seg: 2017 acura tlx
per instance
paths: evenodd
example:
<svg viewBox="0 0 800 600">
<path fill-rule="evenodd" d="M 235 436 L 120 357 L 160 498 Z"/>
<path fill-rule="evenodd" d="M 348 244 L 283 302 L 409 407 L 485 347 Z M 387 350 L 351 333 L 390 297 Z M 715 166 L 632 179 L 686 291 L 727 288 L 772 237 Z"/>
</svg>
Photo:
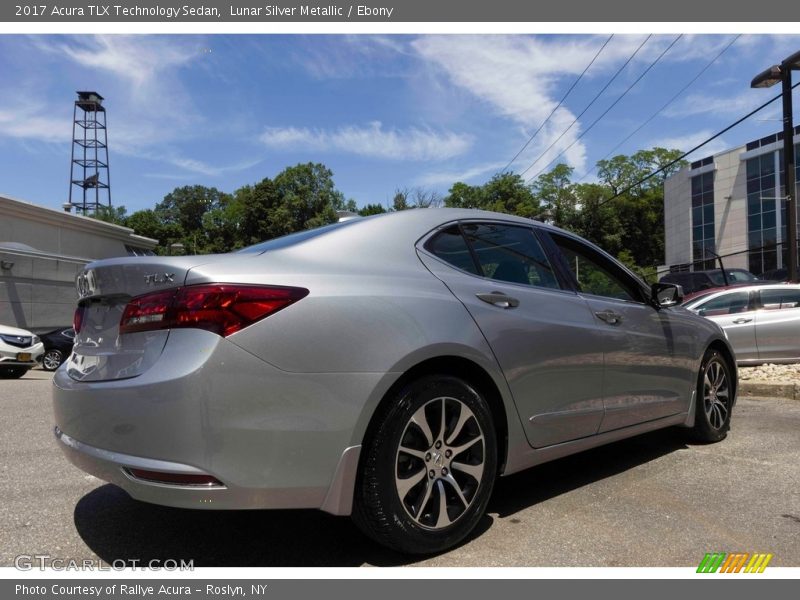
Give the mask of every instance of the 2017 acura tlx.
<svg viewBox="0 0 800 600">
<path fill-rule="evenodd" d="M 157 504 L 200 509 L 316 508 L 337 515 L 351 515 L 362 531 L 383 544 L 411 554 L 449 549 L 469 534 L 485 511 L 495 479 L 575 452 L 664 427 L 681 425 L 702 441 L 720 441 L 728 430 L 737 387 L 736 358 L 719 326 L 680 307 L 681 289 L 668 283 L 649 287 L 601 249 L 563 230 L 522 218 L 473 210 L 427 208 L 352 220 L 275 239 L 225 255 L 121 258 L 92 262 L 79 274 L 74 351 L 54 377 L 55 434 L 68 458 L 78 467 L 125 489 L 132 497 Z"/>
</svg>

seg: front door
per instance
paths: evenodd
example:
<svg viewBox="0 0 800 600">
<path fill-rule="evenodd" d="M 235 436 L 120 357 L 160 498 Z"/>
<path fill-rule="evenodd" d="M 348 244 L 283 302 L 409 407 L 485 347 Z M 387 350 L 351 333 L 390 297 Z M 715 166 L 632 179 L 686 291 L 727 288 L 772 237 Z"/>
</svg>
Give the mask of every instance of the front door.
<svg viewBox="0 0 800 600">
<path fill-rule="evenodd" d="M 647 301 L 645 286 L 605 255 L 588 245 L 570 236 L 552 233 L 551 237 L 560 251 L 580 291 L 599 327 L 603 330 L 604 368 L 603 391 L 605 414 L 599 433 L 688 411 L 696 374 L 687 358 L 690 354 L 693 337 L 691 318 L 667 308 L 657 309 Z"/>
</svg>

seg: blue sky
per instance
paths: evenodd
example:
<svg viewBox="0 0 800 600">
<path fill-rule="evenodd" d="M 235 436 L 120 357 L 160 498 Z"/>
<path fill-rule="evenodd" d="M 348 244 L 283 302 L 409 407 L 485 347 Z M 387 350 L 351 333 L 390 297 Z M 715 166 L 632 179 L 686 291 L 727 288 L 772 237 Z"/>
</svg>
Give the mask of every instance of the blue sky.
<svg viewBox="0 0 800 600">
<path fill-rule="evenodd" d="M 106 98 L 113 201 L 131 211 L 151 207 L 176 186 L 202 184 L 229 192 L 301 162 L 321 162 L 332 168 L 338 189 L 358 203 L 389 203 L 396 189 L 419 187 L 444 194 L 455 180 L 481 184 L 509 162 L 593 57 L 609 35 L 317 35 L 33 36 L 1 35 L 0 62 L 4 92 L 0 100 L 0 193 L 57 209 L 67 199 L 73 100 L 77 89 L 95 89 Z M 528 170 L 525 177 L 536 176 L 564 147 L 573 146 L 559 159 L 574 167 L 578 179 L 688 82 L 732 39 L 733 35 L 685 35 L 588 134 L 586 130 L 676 37 L 672 35 L 654 35 L 601 97 L 541 160 Z M 685 93 L 615 153 L 630 153 L 657 145 L 687 150 L 779 91 L 749 89 L 749 81 L 758 72 L 800 48 L 800 36 L 744 35 Z M 560 135 L 647 36 L 616 35 L 564 103 L 511 168 L 524 171 Z M 779 130 L 780 104 L 772 107 L 698 152 L 696 159 Z"/>
</svg>

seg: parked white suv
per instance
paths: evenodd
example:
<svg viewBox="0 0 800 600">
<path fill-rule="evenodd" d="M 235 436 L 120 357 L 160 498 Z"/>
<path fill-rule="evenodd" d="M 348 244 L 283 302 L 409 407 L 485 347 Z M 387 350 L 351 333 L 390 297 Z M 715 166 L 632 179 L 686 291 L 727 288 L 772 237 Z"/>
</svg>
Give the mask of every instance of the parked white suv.
<svg viewBox="0 0 800 600">
<path fill-rule="evenodd" d="M 16 328 L 0 324 L 0 379 L 12 379 L 22 377 L 26 372 L 40 363 L 44 352 L 44 346 L 39 337 L 26 330 Z"/>
</svg>

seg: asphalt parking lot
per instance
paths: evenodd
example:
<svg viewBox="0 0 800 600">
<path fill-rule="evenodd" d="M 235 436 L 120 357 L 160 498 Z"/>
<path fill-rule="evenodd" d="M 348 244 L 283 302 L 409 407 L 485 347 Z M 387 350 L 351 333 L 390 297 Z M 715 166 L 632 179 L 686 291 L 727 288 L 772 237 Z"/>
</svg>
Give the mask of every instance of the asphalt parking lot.
<svg viewBox="0 0 800 600">
<path fill-rule="evenodd" d="M 4 429 L 0 442 L 0 565 L 9 566 L 19 554 L 43 554 L 66 559 L 100 558 L 109 563 L 115 560 L 193 559 L 195 566 L 332 566 L 393 565 L 450 566 L 696 566 L 707 551 L 773 552 L 772 566 L 800 566 L 800 401 L 741 398 L 735 410 L 732 431 L 724 442 L 712 446 L 688 444 L 680 429 L 657 432 L 580 454 L 500 480 L 477 534 L 457 549 L 438 556 L 412 560 L 384 549 L 365 539 L 348 520 L 313 511 L 188 511 L 148 505 L 131 500 L 125 492 L 74 469 L 62 456 L 53 439 L 49 373 L 36 370 L 19 380 L 0 381 L 0 400 Z"/>
</svg>

